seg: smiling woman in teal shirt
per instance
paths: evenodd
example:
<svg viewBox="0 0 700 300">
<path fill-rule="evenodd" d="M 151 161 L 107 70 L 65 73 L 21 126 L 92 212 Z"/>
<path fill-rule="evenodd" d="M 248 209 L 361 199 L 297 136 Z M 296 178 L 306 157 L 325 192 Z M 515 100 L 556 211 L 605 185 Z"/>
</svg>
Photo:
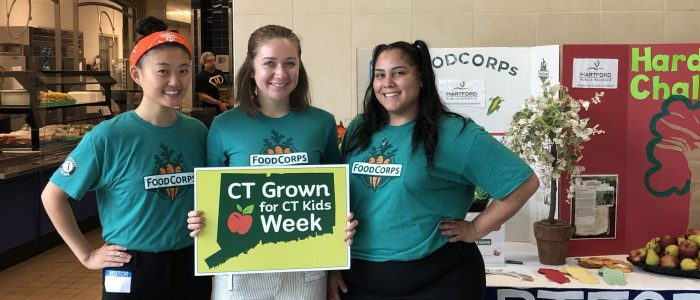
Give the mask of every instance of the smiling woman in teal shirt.
<svg viewBox="0 0 700 300">
<path fill-rule="evenodd" d="M 350 204 L 359 224 L 352 249 L 351 269 L 347 271 L 333 271 L 329 277 L 329 299 L 473 299 L 483 297 L 485 289 L 485 276 L 483 260 L 474 242 L 498 227 L 515 214 L 536 190 L 539 183 L 529 166 L 472 121 L 447 111 L 439 98 L 427 45 L 420 40 L 412 44 L 401 42 L 376 46 L 373 55 L 373 77 L 366 94 L 363 115 L 356 117 L 348 128 L 342 147 L 344 157 L 350 168 Z M 473 199 L 477 185 L 498 199 L 471 222 L 464 219 Z"/>
</svg>

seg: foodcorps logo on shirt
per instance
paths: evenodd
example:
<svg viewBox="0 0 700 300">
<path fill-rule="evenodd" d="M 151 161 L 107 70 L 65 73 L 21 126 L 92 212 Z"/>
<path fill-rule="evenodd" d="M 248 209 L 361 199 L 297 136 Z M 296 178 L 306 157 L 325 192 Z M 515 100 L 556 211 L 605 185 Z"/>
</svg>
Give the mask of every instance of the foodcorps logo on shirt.
<svg viewBox="0 0 700 300">
<path fill-rule="evenodd" d="M 77 168 L 77 164 L 74 158 L 72 157 L 68 157 L 64 162 L 59 169 L 60 174 L 64 176 L 70 176 L 74 173 Z"/>
<path fill-rule="evenodd" d="M 298 153 L 285 154 L 265 155 L 251 155 L 249 164 L 252 166 L 280 166 L 289 165 L 304 164 L 308 164 L 308 154 L 305 152 Z"/>
<path fill-rule="evenodd" d="M 263 139 L 263 146 L 259 154 L 251 154 L 249 157 L 249 164 L 252 166 L 279 166 L 288 165 L 309 164 L 308 152 L 298 152 L 294 145 L 294 139 L 291 137 L 287 137 L 272 128 L 270 137 Z"/>
<path fill-rule="evenodd" d="M 154 161 L 153 171 L 154 175 L 144 177 L 144 188 L 147 190 L 154 190 L 163 198 L 171 201 L 175 200 L 178 196 L 183 194 L 183 188 L 194 184 L 194 173 L 185 171 L 184 161 L 184 156 L 168 148 L 165 144 L 160 143 L 160 153 L 153 156 Z"/>
<path fill-rule="evenodd" d="M 379 147 L 372 147 L 370 156 L 366 158 L 361 162 L 354 162 L 350 170 L 352 174 L 359 175 L 362 177 L 362 182 L 375 191 L 379 188 L 383 186 L 392 179 L 401 176 L 402 172 L 402 164 L 398 164 L 394 163 L 394 159 L 398 151 L 398 150 L 385 139 L 384 139 Z"/>
</svg>

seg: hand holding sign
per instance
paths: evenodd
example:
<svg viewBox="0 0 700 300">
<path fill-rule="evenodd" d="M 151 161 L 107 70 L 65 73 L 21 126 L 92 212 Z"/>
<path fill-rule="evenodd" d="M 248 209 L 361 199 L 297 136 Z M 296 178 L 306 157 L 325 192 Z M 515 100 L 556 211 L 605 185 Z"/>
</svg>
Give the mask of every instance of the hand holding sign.
<svg viewBox="0 0 700 300">
<path fill-rule="evenodd" d="M 347 216 L 347 221 L 345 229 L 346 235 L 344 239 L 348 246 L 352 246 L 353 238 L 356 232 L 355 228 L 358 224 L 358 220 L 354 219 L 354 214 L 350 212 Z"/>
<path fill-rule="evenodd" d="M 187 221 L 188 225 L 188 229 L 193 231 L 190 232 L 190 236 L 193 237 L 197 236 L 202 229 L 206 225 L 205 223 L 205 219 L 203 216 L 204 213 L 201 211 L 189 211 Z"/>
</svg>

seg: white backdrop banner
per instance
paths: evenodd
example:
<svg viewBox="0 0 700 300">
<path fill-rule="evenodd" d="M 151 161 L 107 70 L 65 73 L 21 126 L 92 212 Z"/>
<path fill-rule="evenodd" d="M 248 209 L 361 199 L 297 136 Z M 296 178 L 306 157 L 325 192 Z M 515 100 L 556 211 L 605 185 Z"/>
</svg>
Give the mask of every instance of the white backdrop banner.
<svg viewBox="0 0 700 300">
<path fill-rule="evenodd" d="M 450 110 L 472 118 L 489 132 L 499 134 L 505 131 L 514 113 L 519 110 L 526 97 L 541 93 L 541 81 L 548 80 L 553 83 L 558 83 L 560 78 L 560 58 L 558 45 L 535 47 L 496 47 L 474 48 L 431 48 L 432 62 L 436 75 L 436 83 L 443 101 Z M 362 112 L 362 103 L 369 83 L 371 63 L 371 49 L 358 49 L 357 54 L 358 85 L 357 89 L 358 101 L 358 112 Z"/>
</svg>

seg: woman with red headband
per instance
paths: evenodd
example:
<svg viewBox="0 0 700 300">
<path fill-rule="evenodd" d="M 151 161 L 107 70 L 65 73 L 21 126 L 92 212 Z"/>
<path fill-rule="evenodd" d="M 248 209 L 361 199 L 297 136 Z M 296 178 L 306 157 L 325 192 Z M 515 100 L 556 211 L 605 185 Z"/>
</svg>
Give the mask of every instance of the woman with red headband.
<svg viewBox="0 0 700 300">
<path fill-rule="evenodd" d="M 186 39 L 178 33 L 169 31 L 163 21 L 150 17 L 139 22 L 138 32 L 144 35 L 135 45 L 130 57 L 130 74 L 135 82 L 143 88 L 143 98 L 138 107 L 99 124 L 87 134 L 58 170 L 54 173 L 42 194 L 43 205 L 58 232 L 82 264 L 89 269 L 103 270 L 103 299 L 209 299 L 211 294 L 211 277 L 194 277 L 193 264 L 193 242 L 183 218 L 193 207 L 193 168 L 205 165 L 207 128 L 199 121 L 181 114 L 175 110 L 185 95 L 192 80 L 191 69 L 192 50 Z M 107 243 L 94 250 L 78 228 L 67 198 L 80 199 L 89 190 L 96 191 L 103 238 Z"/>
</svg>

